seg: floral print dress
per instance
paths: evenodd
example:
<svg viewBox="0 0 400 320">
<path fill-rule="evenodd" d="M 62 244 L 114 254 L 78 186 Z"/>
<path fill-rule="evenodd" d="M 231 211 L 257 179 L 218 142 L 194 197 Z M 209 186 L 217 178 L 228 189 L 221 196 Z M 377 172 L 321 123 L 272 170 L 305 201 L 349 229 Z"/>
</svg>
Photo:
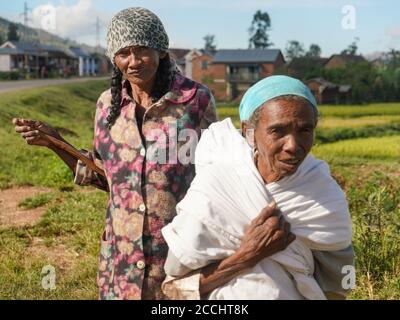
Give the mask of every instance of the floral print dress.
<svg viewBox="0 0 400 320">
<path fill-rule="evenodd" d="M 160 288 L 165 276 L 163 267 L 168 253 L 168 247 L 161 234 L 161 229 L 173 219 L 176 214 L 175 206 L 185 195 L 195 174 L 193 161 L 182 161 L 182 148 L 184 156 L 193 151 L 196 145 L 196 139 L 180 139 L 184 132 L 194 132 L 200 139 L 201 131 L 217 120 L 216 115 L 214 98 L 206 87 L 187 78 L 180 74 L 176 74 L 170 91 L 148 109 L 144 116 L 142 126 L 142 139 L 135 115 L 136 102 L 128 95 L 129 81 L 124 81 L 122 90 L 121 113 L 110 131 L 107 127 L 107 118 L 111 101 L 111 91 L 108 90 L 101 95 L 97 103 L 95 122 L 93 152 L 86 152 L 106 172 L 106 179 L 96 174 L 78 160 L 74 182 L 80 185 L 92 185 L 109 192 L 109 199 L 106 215 L 106 227 L 102 238 L 99 261 L 98 282 L 100 299 L 166 299 Z"/>
</svg>

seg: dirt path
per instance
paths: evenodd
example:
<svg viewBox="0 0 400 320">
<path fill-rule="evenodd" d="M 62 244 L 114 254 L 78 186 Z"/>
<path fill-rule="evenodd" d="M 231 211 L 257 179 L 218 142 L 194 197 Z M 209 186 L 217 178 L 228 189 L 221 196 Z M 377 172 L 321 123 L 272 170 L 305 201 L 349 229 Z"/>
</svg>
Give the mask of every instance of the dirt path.
<svg viewBox="0 0 400 320">
<path fill-rule="evenodd" d="M 54 192 L 53 189 L 38 187 L 15 187 L 10 189 L 0 190 L 0 231 L 8 228 L 30 226 L 37 224 L 49 206 L 45 205 L 35 209 L 25 209 L 18 207 L 18 204 L 27 199 L 42 193 Z M 28 231 L 29 242 L 26 246 L 23 256 L 27 256 L 31 259 L 41 261 L 43 266 L 50 265 L 56 267 L 57 273 L 68 274 L 83 257 L 69 245 L 68 238 L 62 237 L 51 237 L 51 243 L 45 243 L 48 239 L 36 236 L 32 237 Z M 94 190 L 82 190 L 82 192 L 94 192 Z"/>
<path fill-rule="evenodd" d="M 34 209 L 25 209 L 18 207 L 18 204 L 25 199 L 32 197 L 40 193 L 45 193 L 53 191 L 47 188 L 33 187 L 19 187 L 0 191 L 0 229 L 3 229 L 13 227 L 19 227 L 36 224 L 44 213 L 45 211 L 45 207 L 41 207 Z"/>
</svg>

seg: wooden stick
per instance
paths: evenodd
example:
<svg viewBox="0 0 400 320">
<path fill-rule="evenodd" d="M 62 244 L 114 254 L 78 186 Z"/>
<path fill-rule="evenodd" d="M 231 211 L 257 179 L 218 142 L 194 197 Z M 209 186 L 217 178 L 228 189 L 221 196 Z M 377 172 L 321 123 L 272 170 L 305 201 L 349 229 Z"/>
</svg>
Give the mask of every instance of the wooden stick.
<svg viewBox="0 0 400 320">
<path fill-rule="evenodd" d="M 94 171 L 100 175 L 104 177 L 106 177 L 104 170 L 97 166 L 94 161 L 84 155 L 78 150 L 72 146 L 56 138 L 37 128 L 38 132 L 39 130 L 41 134 L 44 134 L 46 139 L 47 139 L 58 148 L 63 150 L 74 157 L 82 161 L 86 166 Z"/>
</svg>

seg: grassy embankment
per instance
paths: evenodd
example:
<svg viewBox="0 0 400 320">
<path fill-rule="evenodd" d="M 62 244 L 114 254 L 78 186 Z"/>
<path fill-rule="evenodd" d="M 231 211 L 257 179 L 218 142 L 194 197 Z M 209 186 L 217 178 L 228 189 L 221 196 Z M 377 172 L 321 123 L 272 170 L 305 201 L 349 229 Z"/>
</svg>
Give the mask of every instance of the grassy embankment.
<svg viewBox="0 0 400 320">
<path fill-rule="evenodd" d="M 73 185 L 71 172 L 54 154 L 42 148 L 27 146 L 21 138 L 14 132 L 11 122 L 12 117 L 24 117 L 41 120 L 61 129 L 66 139 L 79 148 L 91 148 L 95 103 L 100 93 L 107 87 L 108 83 L 100 80 L 84 83 L 28 90 L 21 93 L 9 93 L 0 95 L 0 185 L 1 189 L 19 186 L 43 186 L 51 188 L 51 192 L 34 196 L 21 202 L 22 207 L 29 209 L 45 205 L 47 210 L 39 222 L 33 226 L 0 228 L 0 299 L 97 299 L 97 289 L 95 281 L 100 236 L 103 228 L 107 194 L 90 188 L 80 188 Z M 48 292 L 41 287 L 42 269 L 46 264 L 56 267 L 56 289 Z"/>
</svg>

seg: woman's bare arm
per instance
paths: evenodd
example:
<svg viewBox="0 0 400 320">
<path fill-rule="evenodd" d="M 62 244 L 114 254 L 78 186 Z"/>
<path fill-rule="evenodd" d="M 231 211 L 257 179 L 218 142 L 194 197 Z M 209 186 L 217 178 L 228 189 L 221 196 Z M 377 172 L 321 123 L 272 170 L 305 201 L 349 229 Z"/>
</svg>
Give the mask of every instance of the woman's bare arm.
<svg viewBox="0 0 400 320">
<path fill-rule="evenodd" d="M 48 148 L 58 155 L 61 160 L 70 168 L 75 176 L 77 163 L 77 159 L 65 151 L 57 147 L 57 146 L 52 145 L 48 147 Z"/>
<path fill-rule="evenodd" d="M 65 151 L 54 145 L 45 135 L 48 134 L 68 144 L 69 144 L 58 132 L 49 126 L 39 121 L 26 119 L 14 118 L 12 121 L 15 127 L 15 131 L 20 134 L 27 144 L 32 145 L 42 146 L 48 148 L 57 154 L 60 158 L 72 171 L 75 174 L 76 167 L 77 163 L 77 159 Z M 45 132 L 47 134 L 43 134 L 41 131 Z"/>
</svg>

